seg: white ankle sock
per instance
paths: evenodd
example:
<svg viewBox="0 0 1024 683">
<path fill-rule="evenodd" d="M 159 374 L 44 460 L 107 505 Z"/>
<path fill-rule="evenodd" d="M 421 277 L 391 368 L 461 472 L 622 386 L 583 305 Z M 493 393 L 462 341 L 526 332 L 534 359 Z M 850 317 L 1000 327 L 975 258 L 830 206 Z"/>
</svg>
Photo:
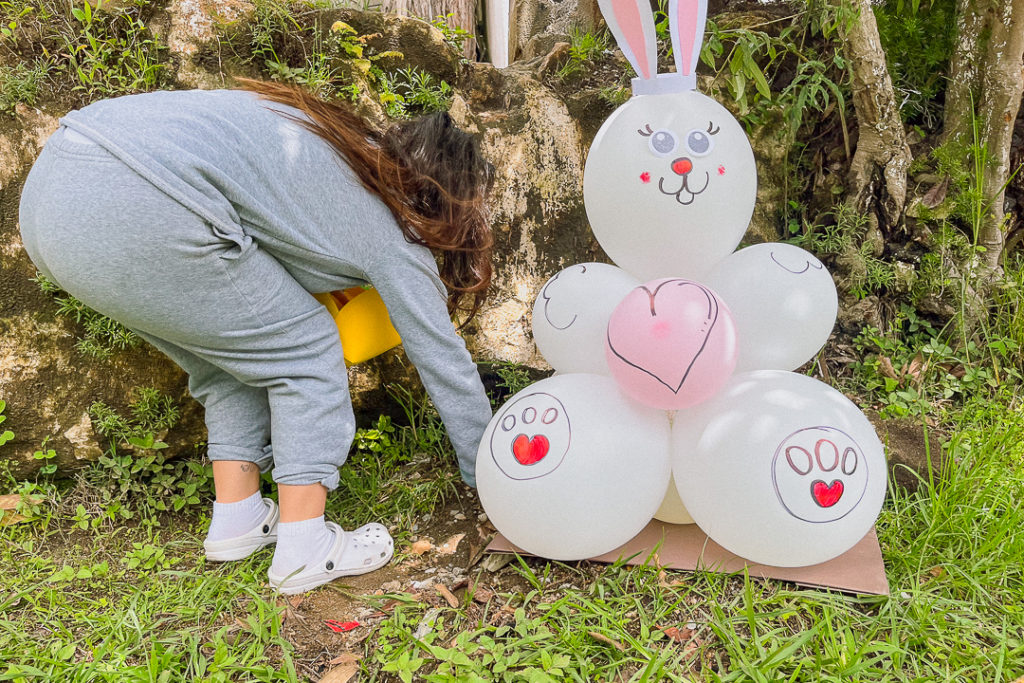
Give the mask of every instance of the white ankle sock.
<svg viewBox="0 0 1024 683">
<path fill-rule="evenodd" d="M 258 491 L 243 500 L 231 503 L 222 503 L 214 502 L 213 514 L 207 538 L 212 541 L 216 541 L 236 537 L 246 533 L 254 528 L 263 521 L 267 513 L 267 508 L 262 499 L 261 495 Z"/>
<path fill-rule="evenodd" d="M 334 541 L 334 533 L 326 525 L 324 515 L 315 518 L 294 522 L 285 523 L 279 522 L 277 528 L 277 543 L 272 562 L 271 571 L 278 576 L 287 576 L 304 565 L 310 566 L 326 557 Z"/>
</svg>

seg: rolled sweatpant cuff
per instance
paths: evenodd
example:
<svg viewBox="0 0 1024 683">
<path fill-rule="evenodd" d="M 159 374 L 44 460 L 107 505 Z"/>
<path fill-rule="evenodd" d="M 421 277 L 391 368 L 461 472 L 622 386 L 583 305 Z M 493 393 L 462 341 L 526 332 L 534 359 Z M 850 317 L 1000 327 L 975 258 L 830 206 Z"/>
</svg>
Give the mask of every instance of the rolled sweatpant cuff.
<svg viewBox="0 0 1024 683">
<path fill-rule="evenodd" d="M 273 454 L 271 445 L 260 448 L 235 446 L 224 444 L 208 444 L 207 454 L 211 461 L 225 460 L 250 462 L 256 464 L 262 473 L 269 471 L 273 463 Z"/>
<path fill-rule="evenodd" d="M 287 485 L 302 485 L 321 484 L 329 491 L 335 490 L 338 486 L 340 478 L 338 466 L 327 466 L 299 472 L 290 472 L 279 467 L 275 468 L 272 474 L 275 483 Z"/>
</svg>

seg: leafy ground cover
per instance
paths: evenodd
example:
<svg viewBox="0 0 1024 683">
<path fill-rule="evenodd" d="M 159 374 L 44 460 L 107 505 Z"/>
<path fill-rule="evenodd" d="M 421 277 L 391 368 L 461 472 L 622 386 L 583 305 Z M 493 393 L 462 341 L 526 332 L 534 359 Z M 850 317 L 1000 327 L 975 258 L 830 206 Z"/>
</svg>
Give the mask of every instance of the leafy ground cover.
<svg viewBox="0 0 1024 683">
<path fill-rule="evenodd" d="M 1014 680 L 1024 672 L 1024 583 L 1020 561 L 1024 553 L 1024 483 L 1019 475 L 1024 457 L 1024 412 L 1015 401 L 971 403 L 954 417 L 943 478 L 922 482 L 917 491 L 891 490 L 877 527 L 892 589 L 890 597 L 857 597 L 735 575 L 674 572 L 649 563 L 642 567 L 556 562 L 481 553 L 492 531 L 474 493 L 459 483 L 435 414 L 421 403 L 405 402 L 413 426 L 397 427 L 385 418 L 361 435 L 340 490 L 331 496 L 328 515 L 350 525 L 376 519 L 389 525 L 398 541 L 396 559 L 385 569 L 286 600 L 266 586 L 269 550 L 238 563 L 212 564 L 200 558 L 209 496 L 174 513 L 149 507 L 130 521 L 116 516 L 94 524 L 76 522 L 76 511 L 92 485 L 85 475 L 74 485 L 36 484 L 0 528 L 0 681 L 117 681 L 632 680 L 983 681 Z M 11 508 L 15 496 L 0 500 L 0 506 Z M 27 519 L 10 524 L 18 511 Z"/>
</svg>

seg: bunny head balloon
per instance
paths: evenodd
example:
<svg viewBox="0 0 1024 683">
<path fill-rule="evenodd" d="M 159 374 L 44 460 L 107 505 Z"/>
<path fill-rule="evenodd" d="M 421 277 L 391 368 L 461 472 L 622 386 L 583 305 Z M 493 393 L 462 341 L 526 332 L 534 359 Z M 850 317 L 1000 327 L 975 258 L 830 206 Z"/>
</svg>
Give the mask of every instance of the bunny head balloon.
<svg viewBox="0 0 1024 683">
<path fill-rule="evenodd" d="M 706 17 L 706 0 L 669 0 L 669 16 L 676 73 L 657 74 L 655 22 L 647 0 L 599 0 L 600 8 L 623 53 L 639 76 L 632 81 L 633 97 L 613 113 L 598 131 L 589 153 L 584 172 L 584 200 L 590 224 L 600 244 L 615 263 L 642 281 L 678 275 L 698 279 L 738 245 L 748 226 L 755 202 L 757 177 L 753 153 L 742 127 L 724 107 L 696 90 L 696 72 Z"/>
</svg>

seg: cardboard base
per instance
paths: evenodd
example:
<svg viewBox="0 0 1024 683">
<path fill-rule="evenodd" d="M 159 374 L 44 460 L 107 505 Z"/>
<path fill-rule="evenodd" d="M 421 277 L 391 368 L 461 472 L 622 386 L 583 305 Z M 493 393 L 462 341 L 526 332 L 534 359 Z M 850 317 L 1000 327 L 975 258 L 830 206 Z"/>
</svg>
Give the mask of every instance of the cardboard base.
<svg viewBox="0 0 1024 683">
<path fill-rule="evenodd" d="M 843 555 L 821 564 L 805 567 L 786 568 L 752 564 L 719 546 L 694 524 L 674 525 L 652 520 L 636 537 L 616 550 L 590 559 L 598 562 L 611 563 L 622 557 L 632 557 L 626 564 L 635 565 L 643 564 L 657 547 L 657 564 L 666 568 L 692 571 L 697 569 L 727 573 L 741 571 L 746 566 L 751 576 L 779 579 L 814 588 L 833 588 L 846 592 L 860 594 L 889 595 L 889 587 L 877 535 L 873 528 L 863 539 Z M 497 534 L 487 548 L 486 552 L 514 552 L 524 555 L 531 555 L 513 546 L 502 534 Z"/>
</svg>

